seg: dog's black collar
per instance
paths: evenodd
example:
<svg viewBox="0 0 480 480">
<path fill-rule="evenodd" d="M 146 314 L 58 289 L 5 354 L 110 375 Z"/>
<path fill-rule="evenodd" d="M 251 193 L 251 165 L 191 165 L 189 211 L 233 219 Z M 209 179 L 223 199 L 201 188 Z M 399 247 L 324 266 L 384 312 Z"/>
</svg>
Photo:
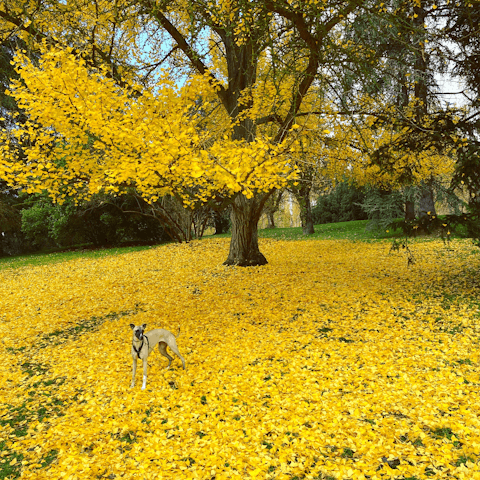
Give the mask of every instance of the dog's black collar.
<svg viewBox="0 0 480 480">
<path fill-rule="evenodd" d="M 144 335 L 142 335 L 142 342 L 139 348 L 137 349 L 133 343 L 132 341 L 132 346 L 138 357 L 140 360 L 140 353 L 143 347 L 144 343 L 144 339 L 146 339 L 147 343 L 147 347 L 149 350 L 149 342 L 148 337 L 147 337 Z"/>
</svg>

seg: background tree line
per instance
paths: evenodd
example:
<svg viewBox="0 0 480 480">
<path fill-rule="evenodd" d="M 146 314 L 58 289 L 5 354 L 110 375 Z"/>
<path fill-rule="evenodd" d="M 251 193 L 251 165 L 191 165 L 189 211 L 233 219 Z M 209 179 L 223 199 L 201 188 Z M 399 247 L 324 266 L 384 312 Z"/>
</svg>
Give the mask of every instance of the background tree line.
<svg viewBox="0 0 480 480">
<path fill-rule="evenodd" d="M 59 207 L 47 200 L 48 182 L 42 195 L 26 199 L 26 187 L 15 190 L 5 174 L 0 213 L 3 235 L 12 238 L 20 223 L 19 209 L 34 228 L 25 227 L 24 235 L 47 228 L 50 239 L 66 241 L 70 224 L 80 239 L 80 224 L 95 225 L 96 239 L 84 236 L 94 242 L 140 241 L 170 238 L 181 242 L 200 235 L 209 223 L 221 229 L 227 207 L 233 236 L 227 264 L 251 265 L 266 263 L 257 245 L 257 223 L 262 212 L 274 209 L 282 189 L 286 186 L 299 202 L 304 233 L 311 233 L 322 204 L 326 214 L 330 195 L 339 195 L 346 205 L 351 192 L 340 187 L 312 208 L 310 197 L 317 186 L 347 177 L 349 182 L 371 192 L 362 202 L 371 217 L 383 220 L 401 214 L 406 232 L 415 228 L 419 222 L 438 224 L 434 201 L 443 195 L 452 199 L 460 188 L 467 197 L 467 212 L 456 211 L 441 222 L 468 224 L 472 234 L 478 236 L 480 181 L 478 128 L 479 124 L 479 0 L 450 2 L 392 0 L 380 3 L 364 0 L 336 2 L 242 1 L 233 6 L 222 3 L 215 6 L 205 2 L 98 2 L 89 6 L 76 2 L 38 2 L 33 6 L 13 0 L 3 1 L 0 10 L 2 47 L 1 82 L 6 87 L 26 65 L 11 69 L 13 54 L 22 51 L 34 70 L 46 51 L 68 50 L 90 72 L 100 72 L 134 99 L 156 95 L 151 79 L 164 67 L 177 82 L 199 73 L 215 91 L 214 97 L 197 96 L 189 110 L 201 120 L 197 127 L 212 134 L 201 146 L 207 153 L 218 136 L 228 137 L 236 146 L 253 144 L 265 134 L 278 145 L 286 140 L 297 146 L 287 162 L 297 170 L 297 180 L 282 186 L 277 178 L 270 187 L 223 186 L 203 197 L 199 192 L 209 184 L 204 170 L 194 174 L 199 183 L 188 186 L 190 199 L 187 203 L 165 181 L 158 189 L 168 192 L 150 200 L 141 195 L 138 182 L 111 185 L 118 194 L 103 193 L 79 202 L 80 191 Z M 9 133 L 29 123 L 29 115 L 16 105 L 12 95 L 2 94 L 2 127 Z M 462 82 L 463 105 L 448 105 L 438 87 L 438 74 L 456 77 Z M 27 154 L 37 148 L 41 126 L 34 122 L 23 129 L 31 136 L 23 146 L 7 134 L 19 160 L 33 166 Z M 82 150 L 104 155 L 93 132 L 85 131 L 88 140 Z M 132 51 L 132 39 L 147 38 L 144 51 Z M 76 185 L 88 185 L 87 171 L 77 172 Z M 83 11 L 82 23 L 69 13 Z M 450 186 L 439 188 L 442 178 L 450 181 Z M 351 211 L 358 204 L 351 196 Z"/>
</svg>

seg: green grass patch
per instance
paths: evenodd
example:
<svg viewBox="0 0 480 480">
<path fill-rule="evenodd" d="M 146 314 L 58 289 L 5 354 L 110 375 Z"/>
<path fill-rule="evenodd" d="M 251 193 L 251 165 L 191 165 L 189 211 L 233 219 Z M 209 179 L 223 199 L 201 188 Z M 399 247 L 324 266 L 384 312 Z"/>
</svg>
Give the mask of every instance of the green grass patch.
<svg viewBox="0 0 480 480">
<path fill-rule="evenodd" d="M 367 229 L 369 220 L 354 221 L 315 225 L 315 233 L 311 235 L 303 235 L 302 227 L 260 229 L 258 232 L 259 238 L 266 238 L 280 240 L 341 240 L 371 242 L 384 240 L 404 238 L 403 233 L 399 230 L 375 230 Z M 135 246 L 93 249 L 89 246 L 72 248 L 67 251 L 49 251 L 10 257 L 0 257 L 0 271 L 9 268 L 13 269 L 26 266 L 38 266 L 58 263 L 83 258 L 102 258 L 107 256 L 123 254 L 157 247 L 160 245 Z M 205 235 L 204 238 L 231 238 L 231 233 L 216 235 Z M 453 234 L 451 238 L 465 238 L 462 231 L 457 234 Z M 436 239 L 435 234 L 428 237 L 422 237 L 422 240 Z"/>
<path fill-rule="evenodd" d="M 430 435 L 437 439 L 444 439 L 444 438 L 452 442 L 452 443 L 456 448 L 460 448 L 461 447 L 461 443 L 457 440 L 454 433 L 451 428 L 447 427 L 441 428 L 443 427 L 438 427 L 440 428 L 432 429 L 429 433 Z"/>
<path fill-rule="evenodd" d="M 4 440 L 0 441 L 0 480 L 7 479 L 13 480 L 20 476 L 21 461 L 23 460 L 23 455 L 10 449 L 10 442 L 26 435 L 28 430 L 28 424 L 32 419 L 33 416 L 38 415 L 37 418 L 41 420 L 41 414 L 44 412 L 33 412 L 28 409 L 26 403 L 18 407 L 10 406 L 7 413 L 0 418 L 0 426 L 4 428 L 6 427 L 10 430 L 8 434 L 9 442 Z"/>
<path fill-rule="evenodd" d="M 259 229 L 258 234 L 259 238 L 269 238 L 281 240 L 303 240 L 301 239 L 334 240 L 367 241 L 365 242 L 398 238 L 404 238 L 403 232 L 397 229 L 396 231 L 391 228 L 386 230 L 374 229 L 368 229 L 369 220 L 358 220 L 356 221 L 342 222 L 314 225 L 315 233 L 310 235 L 303 235 L 302 227 L 282 228 L 271 228 Z M 459 226 L 458 231 L 452 232 L 451 238 L 466 238 L 465 231 Z M 204 238 L 229 238 L 232 234 L 226 233 L 227 234 L 205 236 Z M 432 234 L 433 235 L 419 237 L 423 239 L 436 239 L 438 235 Z"/>
<path fill-rule="evenodd" d="M 341 222 L 317 225 L 314 226 L 315 234 L 304 236 L 301 227 L 293 228 L 276 228 L 259 230 L 259 238 L 272 238 L 282 240 L 319 239 L 361 241 L 365 241 L 380 240 L 392 238 L 398 238 L 402 236 L 401 232 L 373 230 L 366 230 L 369 220 L 358 220 L 360 221 Z"/>
<path fill-rule="evenodd" d="M 335 240 L 366 241 L 371 241 L 403 237 L 401 232 L 373 230 L 366 230 L 369 220 L 357 220 L 359 221 L 342 222 L 314 225 L 315 233 L 311 235 L 303 235 L 302 227 L 282 228 L 273 228 L 259 229 L 258 234 L 260 238 L 270 238 L 280 240 L 287 240 L 318 239 L 322 240 L 327 239 Z M 219 235 L 207 235 L 203 238 L 229 238 L 231 234 L 227 233 Z"/>
<path fill-rule="evenodd" d="M 20 475 L 20 468 L 23 455 L 16 453 L 9 453 L 4 455 L 6 449 L 5 442 L 1 440 L 0 445 L 0 453 L 1 457 L 0 464 L 0 480 L 7 479 L 17 479 Z"/>
<path fill-rule="evenodd" d="M 101 258 L 113 255 L 119 255 L 132 252 L 144 250 L 158 247 L 154 246 L 148 245 L 146 246 L 119 247 L 94 249 L 86 248 L 77 248 L 66 251 L 58 251 L 40 252 L 24 255 L 5 257 L 0 257 L 0 270 L 11 268 L 13 269 L 26 266 L 39 266 L 58 263 L 83 258 Z"/>
<path fill-rule="evenodd" d="M 58 450 L 50 450 L 46 456 L 44 457 L 43 458 L 41 464 L 41 468 L 45 468 L 47 467 L 56 460 L 58 454 Z"/>
</svg>

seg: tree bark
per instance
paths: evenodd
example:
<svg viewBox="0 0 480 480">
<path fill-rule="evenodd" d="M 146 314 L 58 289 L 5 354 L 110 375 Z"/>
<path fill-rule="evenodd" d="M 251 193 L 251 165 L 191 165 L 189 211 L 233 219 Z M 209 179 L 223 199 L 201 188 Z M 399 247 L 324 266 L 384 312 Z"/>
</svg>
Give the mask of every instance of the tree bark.
<svg viewBox="0 0 480 480">
<path fill-rule="evenodd" d="M 291 190 L 299 204 L 300 208 L 300 215 L 302 230 L 303 235 L 310 235 L 315 233 L 311 206 L 310 195 L 311 187 L 306 184 L 304 184 L 299 188 Z"/>
<path fill-rule="evenodd" d="M 267 228 L 275 228 L 274 215 L 274 213 L 272 212 L 267 212 L 267 218 L 268 222 L 267 224 Z"/>
<path fill-rule="evenodd" d="M 413 201 L 409 200 L 408 199 L 405 203 L 405 220 L 408 221 L 413 221 L 415 218 L 415 205 Z"/>
<path fill-rule="evenodd" d="M 418 204 L 418 217 L 421 218 L 428 216 L 436 216 L 433 188 L 431 184 L 422 182 L 420 186 L 420 196 Z"/>
<path fill-rule="evenodd" d="M 301 214 L 302 231 L 303 235 L 310 235 L 315 233 L 312 215 L 311 214 L 311 208 L 310 201 L 308 201 L 308 207 L 303 215 Z"/>
<path fill-rule="evenodd" d="M 262 211 L 263 205 L 270 194 L 265 194 L 248 200 L 244 195 L 241 194 L 236 196 L 232 205 L 231 219 L 232 225 L 232 235 L 228 257 L 223 265 L 251 266 L 266 265 L 267 261 L 264 255 L 260 252 L 258 244 L 258 222 Z"/>
<path fill-rule="evenodd" d="M 424 2 L 421 0 L 413 7 L 414 15 L 413 23 L 416 34 L 414 44 L 416 48 L 414 70 L 415 68 L 415 78 L 414 95 L 417 102 L 416 109 L 416 120 L 419 127 L 421 127 L 428 111 L 428 94 L 427 77 L 428 73 L 427 56 L 425 49 L 426 30 L 425 27 L 426 12 Z"/>
<path fill-rule="evenodd" d="M 267 218 L 268 223 L 267 228 L 275 228 L 275 224 L 274 215 L 279 209 L 280 204 L 283 196 L 284 190 L 276 190 L 269 198 L 265 204 L 263 210 L 263 214 L 265 214 Z"/>
<path fill-rule="evenodd" d="M 414 43 L 416 47 L 415 58 L 415 80 L 414 95 L 417 102 L 416 109 L 416 121 L 419 128 L 423 128 L 424 122 L 428 112 L 428 57 L 425 48 L 426 34 L 425 21 L 427 16 L 423 0 L 421 0 L 413 7 L 414 15 L 413 23 L 416 31 L 416 38 Z M 420 189 L 420 196 L 418 204 L 418 217 L 423 218 L 430 215 L 436 215 L 433 189 L 431 181 L 422 181 L 419 187 Z"/>
<path fill-rule="evenodd" d="M 311 205 L 309 194 L 303 199 L 304 205 L 301 205 L 300 215 L 301 219 L 302 229 L 303 235 L 310 235 L 315 233 L 312 214 Z"/>
</svg>

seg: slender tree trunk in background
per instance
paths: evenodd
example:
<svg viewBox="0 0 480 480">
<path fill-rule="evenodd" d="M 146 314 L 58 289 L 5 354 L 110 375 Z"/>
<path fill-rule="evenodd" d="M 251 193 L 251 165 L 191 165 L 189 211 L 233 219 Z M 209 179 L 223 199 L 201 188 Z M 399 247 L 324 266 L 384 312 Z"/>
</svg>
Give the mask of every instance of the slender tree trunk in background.
<svg viewBox="0 0 480 480">
<path fill-rule="evenodd" d="M 213 218 L 214 226 L 215 230 L 214 235 L 217 235 L 225 233 L 228 231 L 228 220 L 227 222 L 224 216 L 221 212 L 213 211 Z"/>
<path fill-rule="evenodd" d="M 311 207 L 310 194 L 311 188 L 309 184 L 304 184 L 299 188 L 293 189 L 291 190 L 300 206 L 300 215 L 302 230 L 303 235 L 309 235 L 315 233 Z"/>
<path fill-rule="evenodd" d="M 476 191 L 470 191 L 469 207 L 470 211 L 473 215 L 474 220 L 468 227 L 468 231 L 470 235 L 474 238 L 477 244 L 480 243 L 480 188 L 477 188 Z"/>
<path fill-rule="evenodd" d="M 428 216 L 435 216 L 436 214 L 433 188 L 430 182 L 423 182 L 420 186 L 420 197 L 418 203 L 418 217 L 421 218 Z"/>
<path fill-rule="evenodd" d="M 274 213 L 269 211 L 266 215 L 267 217 L 268 222 L 267 224 L 267 228 L 275 228 Z"/>
<path fill-rule="evenodd" d="M 281 201 L 283 196 L 284 190 L 276 190 L 269 198 L 265 204 L 264 208 L 262 213 L 266 215 L 268 221 L 267 228 L 275 228 L 275 224 L 274 215 L 279 209 Z"/>
<path fill-rule="evenodd" d="M 415 82 L 414 93 L 416 101 L 416 121 L 419 128 L 422 128 L 425 119 L 428 113 L 428 85 L 427 81 L 428 73 L 428 55 L 425 49 L 426 34 L 425 21 L 427 16 L 423 0 L 421 0 L 413 7 L 414 15 L 413 23 L 417 33 L 416 43 L 415 68 Z M 418 213 L 419 219 L 428 215 L 436 215 L 434 199 L 434 193 L 431 180 L 421 182 L 420 187 L 420 196 L 418 204 Z"/>
<path fill-rule="evenodd" d="M 407 200 L 405 203 L 405 220 L 408 221 L 413 221 L 415 218 L 415 205 L 413 201 Z"/>
<path fill-rule="evenodd" d="M 473 207 L 474 210 L 478 212 L 480 212 L 480 188 L 478 189 L 470 195 L 470 199 L 469 202 Z"/>
</svg>

